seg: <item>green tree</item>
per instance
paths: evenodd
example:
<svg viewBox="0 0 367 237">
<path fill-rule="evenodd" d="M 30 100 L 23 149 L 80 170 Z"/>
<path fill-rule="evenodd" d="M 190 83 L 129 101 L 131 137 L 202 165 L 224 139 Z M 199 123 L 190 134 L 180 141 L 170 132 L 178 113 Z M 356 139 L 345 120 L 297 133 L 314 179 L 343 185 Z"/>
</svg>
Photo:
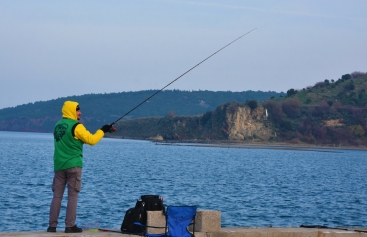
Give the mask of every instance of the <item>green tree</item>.
<svg viewBox="0 0 367 237">
<path fill-rule="evenodd" d="M 289 89 L 287 92 L 287 97 L 289 97 L 298 93 L 297 92 L 295 89 Z"/>
<path fill-rule="evenodd" d="M 353 77 L 349 74 L 345 74 L 341 76 L 343 77 L 340 79 L 344 80 L 348 80 L 352 78 Z"/>
<path fill-rule="evenodd" d="M 355 85 L 354 85 L 353 81 L 349 81 L 351 82 L 347 84 L 343 87 L 347 90 L 351 90 L 351 91 L 355 89 Z"/>
</svg>

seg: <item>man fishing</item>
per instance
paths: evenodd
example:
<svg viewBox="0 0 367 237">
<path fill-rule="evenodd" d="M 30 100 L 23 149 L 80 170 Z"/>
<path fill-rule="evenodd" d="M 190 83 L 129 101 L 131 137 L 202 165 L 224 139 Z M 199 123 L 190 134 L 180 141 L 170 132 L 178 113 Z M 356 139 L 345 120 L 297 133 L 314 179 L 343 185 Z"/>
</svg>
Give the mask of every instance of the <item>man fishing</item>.
<svg viewBox="0 0 367 237">
<path fill-rule="evenodd" d="M 54 129 L 54 177 L 52 186 L 53 198 L 50 206 L 49 225 L 47 232 L 56 232 L 61 205 L 62 200 L 65 188 L 67 183 L 68 189 L 68 198 L 65 222 L 65 233 L 75 233 L 82 232 L 82 229 L 75 224 L 76 218 L 77 203 L 79 191 L 81 190 L 81 179 L 83 163 L 83 144 L 94 145 L 98 143 L 103 137 L 105 133 L 117 131 L 111 124 L 105 125 L 92 134 L 79 122 L 81 114 L 80 108 L 78 102 L 66 101 L 62 108 L 62 119 L 57 122 Z"/>
<path fill-rule="evenodd" d="M 116 130 L 113 125 L 160 92 L 198 66 L 222 50 L 241 38 L 255 30 L 255 28 L 234 40 L 217 51 L 191 68 L 161 89 L 156 92 L 126 113 L 111 124 L 105 125 L 94 134 L 91 134 L 82 124 L 78 123 L 81 114 L 78 102 L 66 101 L 62 109 L 63 118 L 56 124 L 54 131 L 54 142 L 55 146 L 54 157 L 54 166 L 55 174 L 52 189 L 54 193 L 50 209 L 50 216 L 48 232 L 56 232 L 57 220 L 59 215 L 62 198 L 66 184 L 68 184 L 68 200 L 65 223 L 65 233 L 73 233 L 82 232 L 82 229 L 75 225 L 77 200 L 81 185 L 82 157 L 82 146 L 85 142 L 90 145 L 94 145 L 99 142 L 106 132 L 113 132 Z"/>
</svg>

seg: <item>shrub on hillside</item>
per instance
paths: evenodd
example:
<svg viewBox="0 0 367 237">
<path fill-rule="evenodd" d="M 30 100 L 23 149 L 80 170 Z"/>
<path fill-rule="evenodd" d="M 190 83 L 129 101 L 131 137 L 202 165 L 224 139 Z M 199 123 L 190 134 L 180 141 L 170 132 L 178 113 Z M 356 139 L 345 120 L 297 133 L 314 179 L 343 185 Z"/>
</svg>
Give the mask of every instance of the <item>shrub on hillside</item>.
<svg viewBox="0 0 367 237">
<path fill-rule="evenodd" d="M 352 81 L 351 81 L 343 87 L 345 88 L 343 89 L 353 91 L 355 88 L 354 82 Z"/>
<path fill-rule="evenodd" d="M 250 107 L 251 111 L 252 110 L 256 109 L 258 106 L 258 104 L 256 100 L 250 100 L 245 103 Z"/>
<path fill-rule="evenodd" d="M 300 116 L 300 102 L 296 99 L 291 99 L 287 100 L 282 103 L 282 107 L 283 111 L 288 117 L 295 118 Z"/>
<path fill-rule="evenodd" d="M 283 112 L 281 103 L 276 102 L 272 101 L 267 101 L 264 103 L 264 107 L 268 110 L 269 118 L 271 120 L 275 123 L 280 123 L 283 119 L 285 116 L 285 114 Z"/>
<path fill-rule="evenodd" d="M 361 72 L 356 71 L 356 72 L 351 73 L 351 77 L 353 78 L 364 77 L 362 76 L 367 76 L 367 73 Z"/>
<path fill-rule="evenodd" d="M 202 126 L 204 126 L 212 116 L 213 112 L 211 111 L 206 112 L 202 117 L 201 116 L 200 122 Z"/>
</svg>

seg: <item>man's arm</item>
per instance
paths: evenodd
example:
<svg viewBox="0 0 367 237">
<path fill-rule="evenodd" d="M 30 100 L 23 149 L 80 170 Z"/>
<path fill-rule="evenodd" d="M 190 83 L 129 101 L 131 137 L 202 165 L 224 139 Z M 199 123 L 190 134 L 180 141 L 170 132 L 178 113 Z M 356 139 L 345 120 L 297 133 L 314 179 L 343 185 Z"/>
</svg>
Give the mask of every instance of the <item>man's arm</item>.
<svg viewBox="0 0 367 237">
<path fill-rule="evenodd" d="M 104 132 L 100 129 L 99 129 L 93 134 L 92 134 L 85 128 L 83 124 L 78 124 L 75 128 L 74 135 L 75 133 L 75 138 L 80 140 L 85 143 L 90 145 L 94 145 L 98 143 L 103 137 L 104 136 Z"/>
</svg>

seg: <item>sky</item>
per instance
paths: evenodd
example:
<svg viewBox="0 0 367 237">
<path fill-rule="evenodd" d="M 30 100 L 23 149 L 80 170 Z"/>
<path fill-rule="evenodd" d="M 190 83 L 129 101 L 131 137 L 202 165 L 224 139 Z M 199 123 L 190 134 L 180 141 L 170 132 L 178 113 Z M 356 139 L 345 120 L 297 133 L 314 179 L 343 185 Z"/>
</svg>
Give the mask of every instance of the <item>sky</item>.
<svg viewBox="0 0 367 237">
<path fill-rule="evenodd" d="M 327 79 L 336 80 L 345 74 L 356 71 L 367 72 L 367 0 L 361 0 L 210 0 L 110 0 L 106 1 L 86 0 L 75 1 L 21 0 L 0 0 L 0 109 L 24 104 L 76 95 L 160 89 L 230 42 L 247 32 L 251 32 L 210 58 L 170 85 L 167 89 L 225 91 L 270 91 L 285 92 L 291 88 L 301 89 Z"/>
</svg>

